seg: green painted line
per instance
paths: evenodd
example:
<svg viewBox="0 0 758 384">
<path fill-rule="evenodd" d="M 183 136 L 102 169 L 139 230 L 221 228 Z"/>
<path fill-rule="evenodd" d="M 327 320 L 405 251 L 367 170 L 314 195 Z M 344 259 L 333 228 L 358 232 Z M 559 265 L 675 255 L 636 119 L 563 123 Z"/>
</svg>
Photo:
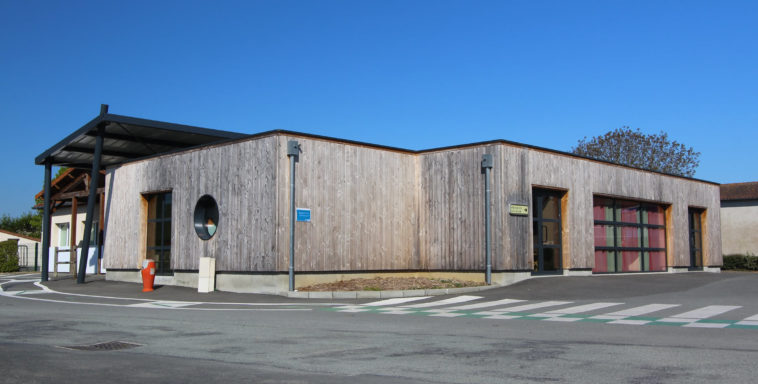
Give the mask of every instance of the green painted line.
<svg viewBox="0 0 758 384">
<path fill-rule="evenodd" d="M 736 321 L 725 320 L 709 319 L 702 319 L 695 322 L 700 323 L 720 324 L 732 324 L 738 322 Z"/>
<path fill-rule="evenodd" d="M 615 321 L 612 319 L 601 319 L 589 318 L 585 318 L 581 320 L 579 320 L 583 322 L 602 323 L 606 323 L 611 321 Z"/>
</svg>

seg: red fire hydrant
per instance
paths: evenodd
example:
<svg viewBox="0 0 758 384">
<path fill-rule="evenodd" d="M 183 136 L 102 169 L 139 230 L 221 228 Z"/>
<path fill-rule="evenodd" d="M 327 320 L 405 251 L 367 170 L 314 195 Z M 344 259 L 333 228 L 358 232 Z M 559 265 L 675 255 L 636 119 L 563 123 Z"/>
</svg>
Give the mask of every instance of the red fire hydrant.
<svg viewBox="0 0 758 384">
<path fill-rule="evenodd" d="M 148 259 L 143 262 L 143 268 L 141 272 L 142 276 L 143 284 L 143 292 L 149 292 L 153 291 L 153 288 L 155 276 L 155 263 L 152 259 Z"/>
</svg>

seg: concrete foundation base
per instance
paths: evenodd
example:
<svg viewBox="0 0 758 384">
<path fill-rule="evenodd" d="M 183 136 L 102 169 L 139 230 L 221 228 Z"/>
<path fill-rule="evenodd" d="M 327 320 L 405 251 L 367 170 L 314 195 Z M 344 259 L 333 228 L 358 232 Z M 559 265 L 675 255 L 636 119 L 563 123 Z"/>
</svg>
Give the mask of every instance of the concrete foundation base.
<svg viewBox="0 0 758 384">
<path fill-rule="evenodd" d="M 531 272 L 504 272 L 500 273 L 492 273 L 492 284 L 495 285 L 504 286 L 511 285 L 524 280 L 531 278 Z"/>
<path fill-rule="evenodd" d="M 333 282 L 342 280 L 397 277 L 423 277 L 437 279 L 454 279 L 481 282 L 485 282 L 485 274 L 480 272 L 389 272 L 385 273 L 351 273 L 329 274 L 295 274 L 295 287 L 298 288 L 317 284 Z M 289 283 L 288 274 L 222 274 L 215 274 L 215 289 L 221 291 L 247 293 L 280 294 L 288 291 Z M 155 285 L 169 285 L 198 288 L 199 274 L 195 272 L 175 272 L 173 276 L 156 276 Z M 492 274 L 492 286 L 507 286 L 531 278 L 531 272 L 503 272 Z M 106 280 L 141 283 L 141 275 L 139 271 L 110 271 L 106 276 Z"/>
<path fill-rule="evenodd" d="M 563 276 L 590 276 L 592 275 L 592 271 L 590 270 L 564 270 Z"/>
</svg>

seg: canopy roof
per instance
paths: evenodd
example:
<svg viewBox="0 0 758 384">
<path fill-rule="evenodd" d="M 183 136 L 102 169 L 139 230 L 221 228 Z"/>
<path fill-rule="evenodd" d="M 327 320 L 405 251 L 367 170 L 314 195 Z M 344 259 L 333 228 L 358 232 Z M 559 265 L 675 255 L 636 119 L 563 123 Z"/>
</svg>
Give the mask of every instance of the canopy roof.
<svg viewBox="0 0 758 384">
<path fill-rule="evenodd" d="M 94 157 L 97 129 L 100 124 L 104 124 L 104 134 L 101 167 L 106 167 L 116 165 L 139 158 L 172 152 L 198 146 L 246 137 L 246 134 L 162 122 L 107 113 L 107 106 L 104 106 L 104 112 L 35 158 L 35 164 L 44 164 L 49 159 L 53 165 L 60 166 L 91 169 Z"/>
</svg>

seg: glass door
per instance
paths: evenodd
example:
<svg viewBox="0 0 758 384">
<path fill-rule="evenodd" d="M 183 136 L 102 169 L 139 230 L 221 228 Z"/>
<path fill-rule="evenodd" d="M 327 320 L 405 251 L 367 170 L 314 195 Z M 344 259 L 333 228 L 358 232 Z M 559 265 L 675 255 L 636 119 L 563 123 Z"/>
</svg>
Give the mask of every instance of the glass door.
<svg viewBox="0 0 758 384">
<path fill-rule="evenodd" d="M 532 206 L 533 212 L 533 242 L 534 248 L 533 255 L 534 259 L 533 270 L 532 274 L 558 274 L 562 273 L 562 237 L 561 214 L 561 200 L 563 193 L 558 191 L 534 189 L 533 194 Z"/>
<path fill-rule="evenodd" d="M 695 269 L 697 270 L 702 269 L 703 265 L 702 254 L 702 210 L 690 208 L 688 211 L 689 221 L 690 265 L 690 269 Z"/>
</svg>

